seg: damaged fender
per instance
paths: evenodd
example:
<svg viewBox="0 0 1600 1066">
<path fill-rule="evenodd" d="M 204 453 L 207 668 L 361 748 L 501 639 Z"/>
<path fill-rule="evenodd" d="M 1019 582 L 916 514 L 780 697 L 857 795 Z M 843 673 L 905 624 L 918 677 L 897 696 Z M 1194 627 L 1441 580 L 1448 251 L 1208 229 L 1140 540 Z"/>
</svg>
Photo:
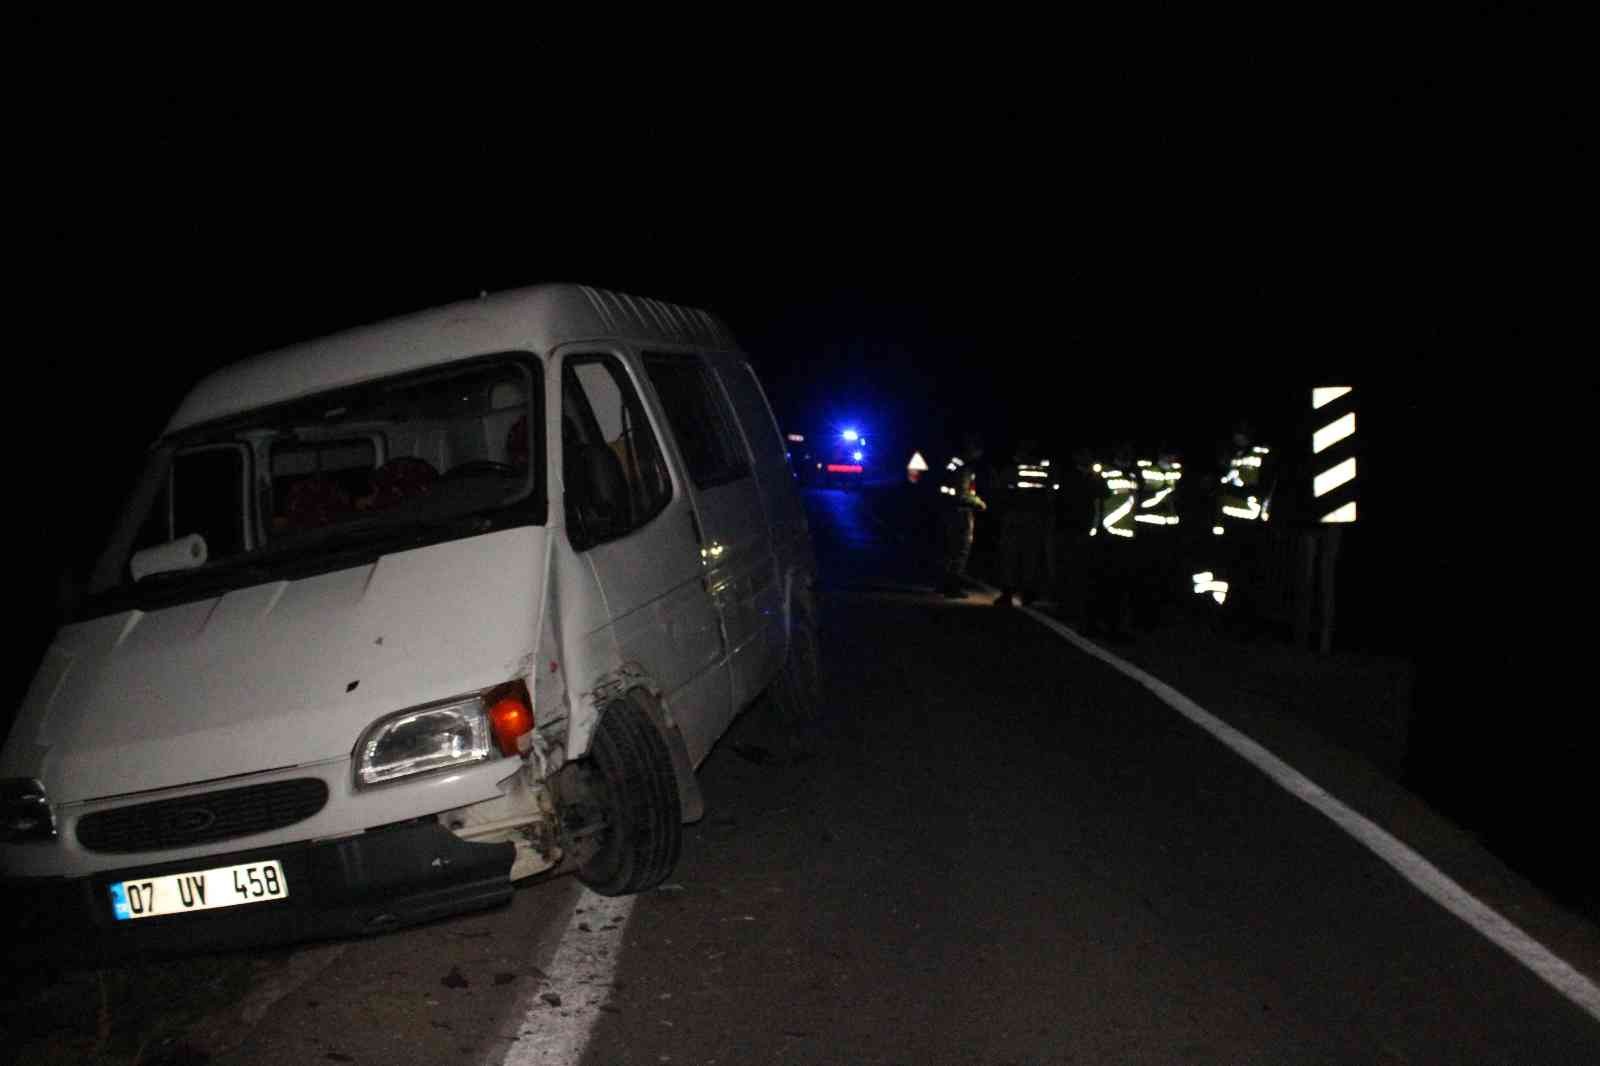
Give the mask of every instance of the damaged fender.
<svg viewBox="0 0 1600 1066">
<path fill-rule="evenodd" d="M 603 679 L 584 697 L 604 713 L 605 708 L 621 700 L 631 701 L 644 710 L 660 731 L 671 755 L 681 810 L 682 821 L 686 824 L 695 822 L 704 816 L 705 807 L 703 795 L 686 742 L 667 705 L 649 682 L 648 676 L 637 663 L 628 663 Z"/>
</svg>

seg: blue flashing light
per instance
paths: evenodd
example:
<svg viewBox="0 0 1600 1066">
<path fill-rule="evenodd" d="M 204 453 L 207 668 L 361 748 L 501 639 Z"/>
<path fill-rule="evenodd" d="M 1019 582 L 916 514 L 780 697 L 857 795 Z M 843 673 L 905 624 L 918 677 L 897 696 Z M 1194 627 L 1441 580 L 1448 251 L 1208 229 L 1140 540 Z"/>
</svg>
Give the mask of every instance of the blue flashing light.
<svg viewBox="0 0 1600 1066">
<path fill-rule="evenodd" d="M 854 461 L 858 462 L 862 461 L 864 454 L 862 451 L 858 450 L 852 453 L 852 457 Z"/>
<path fill-rule="evenodd" d="M 859 439 L 859 434 L 854 428 L 848 428 L 841 433 L 841 437 L 844 441 L 854 443 Z"/>
</svg>

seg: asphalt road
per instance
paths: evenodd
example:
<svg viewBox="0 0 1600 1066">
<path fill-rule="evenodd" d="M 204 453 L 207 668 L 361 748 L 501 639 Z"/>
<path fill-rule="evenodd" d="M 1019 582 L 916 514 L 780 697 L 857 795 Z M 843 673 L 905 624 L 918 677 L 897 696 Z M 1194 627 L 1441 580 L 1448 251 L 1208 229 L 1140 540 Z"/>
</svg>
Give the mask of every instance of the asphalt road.
<svg viewBox="0 0 1600 1066">
<path fill-rule="evenodd" d="M 684 891 L 647 895 L 634 910 L 609 1003 L 584 1062 L 609 1063 L 1559 1063 L 1600 1062 L 1600 1024 L 1419 892 L 1350 837 L 1135 685 L 1021 615 L 970 601 L 946 602 L 916 590 L 915 553 L 872 522 L 867 497 L 840 491 L 811 494 L 813 528 L 830 589 L 826 646 L 833 686 L 817 758 L 791 765 L 749 759 L 751 739 L 734 733 L 703 768 L 711 815 L 691 833 L 676 879 Z"/>
<path fill-rule="evenodd" d="M 739 720 L 701 769 L 709 813 L 687 831 L 682 860 L 667 886 L 627 902 L 599 901 L 569 878 L 523 889 L 508 908 L 382 937 L 243 959 L 250 977 L 235 995 L 140 1060 L 220 1063 L 478 1063 L 693 1064 L 1398 1063 L 1600 1063 L 1600 1023 L 1410 884 L 1344 832 L 1140 687 L 1020 613 L 935 596 L 914 550 L 874 519 L 868 495 L 818 490 L 807 495 L 827 590 L 824 644 L 830 685 L 821 722 L 797 733 L 757 708 Z"/>
</svg>

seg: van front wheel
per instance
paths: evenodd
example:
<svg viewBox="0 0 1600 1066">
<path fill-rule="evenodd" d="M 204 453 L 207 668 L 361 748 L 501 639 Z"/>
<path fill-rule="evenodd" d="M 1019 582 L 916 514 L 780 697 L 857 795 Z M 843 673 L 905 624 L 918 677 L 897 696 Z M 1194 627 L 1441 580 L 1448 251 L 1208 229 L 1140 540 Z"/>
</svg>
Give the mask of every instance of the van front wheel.
<svg viewBox="0 0 1600 1066">
<path fill-rule="evenodd" d="M 603 810 L 605 823 L 594 852 L 577 871 L 581 881 L 600 895 L 614 896 L 642 892 L 662 882 L 675 866 L 681 849 L 681 811 L 671 753 L 650 715 L 630 699 L 621 699 L 606 708 L 600 718 L 590 747 L 588 785 Z"/>
</svg>

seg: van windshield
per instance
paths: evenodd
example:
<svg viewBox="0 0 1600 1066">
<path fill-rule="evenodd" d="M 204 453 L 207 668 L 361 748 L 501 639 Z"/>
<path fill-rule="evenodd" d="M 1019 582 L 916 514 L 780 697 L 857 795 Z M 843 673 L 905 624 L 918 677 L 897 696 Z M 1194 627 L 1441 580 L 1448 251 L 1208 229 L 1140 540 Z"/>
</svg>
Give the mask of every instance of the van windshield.
<svg viewBox="0 0 1600 1066">
<path fill-rule="evenodd" d="M 112 600 L 176 599 L 357 562 L 350 556 L 397 550 L 510 525 L 543 523 L 543 408 L 537 362 L 505 355 L 384 379 L 263 409 L 175 435 L 157 446 L 90 584 L 91 607 Z"/>
</svg>

